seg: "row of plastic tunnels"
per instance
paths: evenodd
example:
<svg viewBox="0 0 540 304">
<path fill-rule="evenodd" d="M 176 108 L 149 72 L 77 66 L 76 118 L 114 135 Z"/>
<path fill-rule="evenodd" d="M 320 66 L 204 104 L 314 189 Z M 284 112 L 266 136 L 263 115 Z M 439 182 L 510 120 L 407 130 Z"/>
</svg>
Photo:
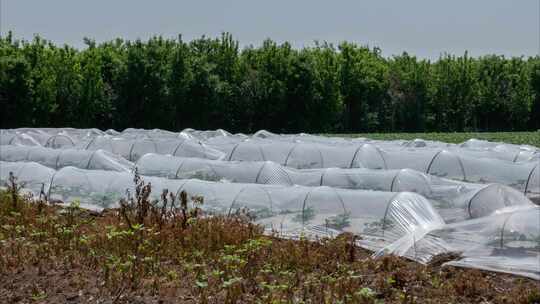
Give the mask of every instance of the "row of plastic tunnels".
<svg viewBox="0 0 540 304">
<path fill-rule="evenodd" d="M 164 189 L 177 195 L 184 190 L 190 198 L 203 197 L 202 209 L 210 216 L 216 214 L 227 215 L 243 212 L 271 233 L 287 238 L 307 238 L 334 237 L 345 231 L 361 236 L 357 244 L 373 251 L 374 255 L 397 254 L 425 264 L 437 255 L 452 252 L 459 253 L 460 257 L 445 264 L 516 274 L 540 280 L 540 149 L 534 146 L 509 144 L 471 139 L 458 145 L 418 139 L 386 141 L 357 138 L 328 137 L 305 134 L 283 135 L 260 131 L 252 135 L 232 134 L 223 130 L 203 131 L 188 129 L 178 132 L 159 130 L 127 129 L 121 132 L 110 130 L 59 128 L 0 129 L 0 187 L 7 187 L 10 174 L 14 175 L 25 191 L 36 196 L 43 192 L 51 200 L 65 205 L 77 200 L 84 208 L 98 210 L 117 207 L 121 198 L 134 191 L 133 177 L 135 168 L 144 181 L 152 185 L 152 198 L 158 201 Z"/>
</svg>

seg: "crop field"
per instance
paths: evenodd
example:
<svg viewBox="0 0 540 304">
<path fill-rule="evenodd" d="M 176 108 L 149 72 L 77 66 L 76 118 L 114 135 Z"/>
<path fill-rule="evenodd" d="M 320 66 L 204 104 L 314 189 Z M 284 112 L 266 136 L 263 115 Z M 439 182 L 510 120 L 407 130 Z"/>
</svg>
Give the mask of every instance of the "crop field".
<svg viewBox="0 0 540 304">
<path fill-rule="evenodd" d="M 381 140 L 413 140 L 419 138 L 430 140 L 452 143 L 460 143 L 472 138 L 498 142 L 502 142 L 521 145 L 532 145 L 540 148 L 540 131 L 535 131 L 531 132 L 454 132 L 440 133 L 436 132 L 416 133 L 366 133 L 344 134 L 325 134 L 331 136 L 356 137 L 364 137 Z"/>
<path fill-rule="evenodd" d="M 0 1 L 0 304 L 147 304 L 390 304 L 540 304 L 540 52 L 535 42 L 540 1 L 503 1 L 430 3 L 366 1 L 335 4 L 328 1 L 217 2 L 210 5 L 197 1 L 90 1 L 73 6 L 73 1 Z M 446 22 L 458 14 L 461 22 Z"/>
<path fill-rule="evenodd" d="M 263 130 L 252 134 L 230 133 L 222 129 L 205 131 L 189 129 L 178 132 L 155 129 L 110 130 L 62 128 L 0 129 L 0 298 L 9 303 L 420 303 L 540 303 L 540 144 L 537 132 L 477 133 L 380 133 L 335 135 L 277 134 Z"/>
<path fill-rule="evenodd" d="M 185 220 L 179 214 L 163 222 L 156 222 L 151 213 L 144 220 L 144 225 L 132 230 L 118 210 L 99 213 L 90 213 L 73 205 L 60 213 L 58 206 L 40 205 L 20 199 L 14 207 L 10 193 L 0 192 L 0 298 L 7 303 L 270 303 L 335 303 L 339 300 L 345 303 L 539 303 L 539 281 L 508 275 L 440 265 L 454 257 L 444 256 L 428 265 L 393 256 L 376 259 L 371 258 L 371 252 L 351 245 L 352 237 L 345 234 L 333 239 L 324 239 L 318 242 L 288 240 L 266 235 L 243 219 L 235 217 L 205 219 L 194 215 Z M 129 219 L 136 216 L 136 211 L 128 210 Z"/>
</svg>

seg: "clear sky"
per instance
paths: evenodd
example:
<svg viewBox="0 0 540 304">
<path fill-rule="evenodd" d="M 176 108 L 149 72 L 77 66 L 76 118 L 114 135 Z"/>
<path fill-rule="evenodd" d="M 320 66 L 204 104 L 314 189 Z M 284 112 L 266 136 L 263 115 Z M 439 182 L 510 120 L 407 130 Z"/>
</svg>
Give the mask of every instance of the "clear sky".
<svg viewBox="0 0 540 304">
<path fill-rule="evenodd" d="M 36 33 L 57 43 L 65 43 L 78 47 L 83 47 L 83 37 L 93 38 L 98 42 L 119 37 L 126 39 L 147 38 L 156 34 L 174 38 L 181 33 L 186 41 L 204 35 L 217 36 L 224 31 L 231 32 L 241 45 L 259 45 L 266 38 L 271 38 L 279 42 L 289 41 L 296 47 L 309 46 L 316 40 L 338 43 L 343 40 L 380 47 L 386 57 L 406 51 L 421 57 L 436 58 L 443 52 L 460 55 L 467 49 L 474 56 L 494 53 L 510 56 L 533 56 L 539 53 L 539 28 L 540 0 L 454 0 L 450 1 L 430 0 L 325 0 L 265 0 L 213 0 L 142 1 L 136 0 L 0 0 L 2 9 L 0 22 L 2 35 L 11 30 L 17 38 L 31 39 Z"/>
</svg>

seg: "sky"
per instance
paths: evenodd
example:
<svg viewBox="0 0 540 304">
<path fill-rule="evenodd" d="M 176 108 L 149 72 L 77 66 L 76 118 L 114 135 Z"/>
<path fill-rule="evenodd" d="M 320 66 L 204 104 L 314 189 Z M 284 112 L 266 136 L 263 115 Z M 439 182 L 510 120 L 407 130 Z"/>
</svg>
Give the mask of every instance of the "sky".
<svg viewBox="0 0 540 304">
<path fill-rule="evenodd" d="M 508 56 L 534 56 L 540 53 L 540 0 L 454 0 L 450 1 L 430 0 L 332 0 L 271 0 L 273 1 L 245 0 L 214 1 L 206 0 L 147 1 L 131 0 L 1 0 L 0 31 L 3 36 L 11 30 L 16 38 L 32 39 L 35 33 L 58 44 L 67 44 L 77 47 L 84 47 L 83 38 L 88 37 L 100 42 L 116 38 L 131 39 L 146 39 L 154 35 L 175 38 L 181 33 L 185 41 L 205 36 L 216 37 L 222 32 L 229 32 L 239 41 L 241 46 L 260 45 L 267 37 L 279 42 L 289 41 L 294 47 L 312 46 L 315 40 L 335 43 L 346 41 L 381 48 L 384 56 L 399 54 L 405 51 L 423 58 L 435 59 L 442 53 L 461 55 L 467 50 L 473 56 L 496 54 Z"/>
</svg>

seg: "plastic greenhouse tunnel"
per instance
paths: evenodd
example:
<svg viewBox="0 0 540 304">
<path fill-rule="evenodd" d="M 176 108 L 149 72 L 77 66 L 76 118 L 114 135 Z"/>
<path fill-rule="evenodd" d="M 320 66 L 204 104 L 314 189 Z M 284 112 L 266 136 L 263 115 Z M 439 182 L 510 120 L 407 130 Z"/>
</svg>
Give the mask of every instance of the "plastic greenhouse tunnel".
<svg viewBox="0 0 540 304">
<path fill-rule="evenodd" d="M 25 133 L 18 133 L 1 130 L 0 135 L 0 145 L 13 145 L 36 146 L 41 146 L 45 144 L 45 142 L 42 143 L 38 140 L 42 139 L 37 136 L 33 137 Z"/>
<path fill-rule="evenodd" d="M 102 135 L 105 133 L 97 129 L 84 129 L 62 128 L 23 128 L 17 129 L 0 130 L 0 145 L 32 145 L 49 147 L 54 148 L 64 148 L 77 147 L 82 143 L 96 136 Z"/>
<path fill-rule="evenodd" d="M 364 245 L 374 248 L 378 248 L 397 239 L 421 226 L 425 229 L 438 226 L 444 223 L 429 201 L 417 194 L 406 192 L 399 193 L 337 189 L 326 187 L 292 187 L 272 185 L 243 184 L 239 183 L 234 184 L 210 182 L 191 179 L 185 180 L 172 180 L 164 178 L 143 176 L 144 181 L 152 185 L 153 198 L 158 199 L 165 188 L 178 195 L 181 191 L 185 191 L 191 196 L 202 196 L 204 200 L 203 209 L 209 214 L 229 214 L 247 210 L 250 216 L 269 231 L 273 231 L 284 236 L 298 236 L 302 234 L 316 236 L 333 236 L 345 231 L 366 236 Z M 119 200 L 126 195 L 126 190 L 134 193 L 133 173 L 80 169 L 72 167 L 66 167 L 56 171 L 35 163 L 13 162 L 1 162 L 1 181 L 4 185 L 9 177 L 8 172 L 13 172 L 28 191 L 36 193 L 45 185 L 45 191 L 51 201 L 66 202 L 79 201 L 83 207 L 96 210 L 107 208 L 116 207 Z"/>
<path fill-rule="evenodd" d="M 410 239 L 411 235 L 407 236 L 384 249 L 381 253 L 391 253 L 408 257 L 421 262 L 427 262 L 438 254 L 453 252 L 459 254 L 462 258 L 445 263 L 450 265 L 516 274 L 540 280 L 540 206 L 533 206 L 528 208 L 510 208 L 493 215 L 443 226 L 413 240 Z"/>
<path fill-rule="evenodd" d="M 430 141 L 421 139 L 409 140 L 393 140 L 389 141 L 377 140 L 372 140 L 365 138 L 349 138 L 321 136 L 306 134 L 279 135 L 263 130 L 257 132 L 250 137 L 240 134 L 231 134 L 225 131 L 219 132 L 217 131 L 195 131 L 188 134 L 198 134 L 203 133 L 207 136 L 195 136 L 200 140 L 211 146 L 215 145 L 216 148 L 228 154 L 230 154 L 235 145 L 248 140 L 252 142 L 280 142 L 283 144 L 300 144 L 344 147 L 345 146 L 353 146 L 357 147 L 366 144 L 374 145 L 378 148 L 391 150 L 415 148 L 436 150 L 447 149 L 459 154 L 464 154 L 475 157 L 488 158 L 492 158 L 516 162 L 529 161 L 536 161 L 540 159 L 540 149 L 530 146 L 525 145 L 521 146 L 501 143 L 493 143 L 485 141 L 475 140 L 471 140 L 461 144 L 452 144 L 436 141 Z M 209 136 L 205 134 L 211 134 L 214 136 Z"/>
<path fill-rule="evenodd" d="M 281 166 L 272 162 L 242 162 L 211 160 L 192 158 L 183 158 L 164 155 L 146 154 L 140 158 L 136 165 L 142 175 L 157 176 L 176 179 L 198 179 L 210 181 L 225 181 L 237 183 L 274 184 L 280 185 L 325 186 L 348 189 L 372 190 L 394 192 L 414 192 L 420 194 L 429 199 L 447 222 L 451 222 L 488 215 L 502 207 L 533 204 L 523 194 L 509 187 L 498 184 L 477 184 L 453 181 L 428 175 L 411 169 L 391 170 L 374 170 L 361 168 L 349 169 L 332 168 L 300 170 Z"/>
<path fill-rule="evenodd" d="M 538 171 L 540 161 L 520 162 L 514 162 L 491 158 L 481 158 L 475 157 L 467 152 L 459 153 L 457 151 L 433 149 L 404 149 L 384 150 L 370 144 L 339 146 L 263 141 L 245 141 L 237 144 L 227 157 L 228 160 L 251 161 L 272 161 L 285 166 L 301 169 L 324 168 L 336 167 L 341 168 L 400 169 L 411 169 L 437 176 L 455 180 L 477 183 L 498 183 L 510 186 L 534 198 L 540 196 L 540 179 Z"/>
<path fill-rule="evenodd" d="M 460 144 L 452 144 L 444 142 L 420 139 L 408 140 L 374 140 L 366 138 L 348 138 L 338 137 L 320 136 L 302 133 L 298 134 L 277 134 L 269 132 L 265 130 L 261 130 L 252 135 L 252 139 L 264 139 L 276 141 L 282 141 L 294 143 L 313 143 L 333 145 L 348 145 L 371 144 L 383 149 L 412 148 L 432 148 L 456 150 L 475 152 L 482 152 L 485 157 L 516 161 L 527 159 L 535 156 L 539 158 L 540 149 L 529 145 L 519 145 L 496 142 L 491 142 L 483 140 L 473 139 L 468 140 Z"/>
<path fill-rule="evenodd" d="M 10 172 L 17 178 L 17 182 L 21 188 L 22 192 L 25 194 L 31 194 L 38 197 L 43 190 L 44 194 L 48 189 L 50 182 L 57 171 L 53 169 L 34 162 L 8 162 L 0 161 L 0 188 L 5 188 L 9 183 Z"/>
<path fill-rule="evenodd" d="M 442 254 L 458 257 L 446 264 L 515 274 L 540 280 L 540 207 L 534 204 L 540 204 L 540 149 L 531 146 L 505 144 L 472 139 L 460 144 L 423 140 L 373 140 L 366 138 L 330 137 L 306 134 L 281 135 L 262 130 L 252 135 L 232 134 L 222 129 L 205 131 L 189 129 L 178 132 L 139 129 L 111 130 L 60 128 L 22 128 L 0 130 L 0 188 L 6 189 L 12 172 L 23 193 L 31 193 L 33 198 L 46 196 L 51 202 L 66 205 L 76 201 L 84 208 L 95 210 L 118 207 L 120 199 L 135 194 L 134 169 L 152 189 L 150 199 L 159 204 L 164 190 L 177 198 L 182 191 L 187 192 L 190 203 L 202 203 L 201 216 L 236 215 L 249 219 L 265 228 L 266 233 L 285 238 L 309 238 L 334 237 L 346 231 L 360 236 L 356 244 L 373 251 L 375 256 L 392 253 L 425 263 Z"/>
<path fill-rule="evenodd" d="M 147 153 L 168 154 L 186 157 L 196 157 L 210 159 L 220 159 L 224 157 L 224 153 L 218 150 L 211 148 L 196 140 L 190 139 L 157 139 L 149 138 L 137 139 L 106 136 L 99 136 L 94 138 L 84 146 L 84 150 L 95 150 L 102 149 L 120 155 L 130 161 L 135 161 L 143 155 Z"/>
<path fill-rule="evenodd" d="M 98 170 L 125 171 L 130 172 L 133 168 L 133 164 L 120 156 L 103 150 L 98 150 L 92 151 L 73 149 L 54 149 L 37 146 L 16 146 L 9 145 L 0 147 L 0 161 L 15 162 L 35 162 L 53 169 L 59 169 L 64 167 L 71 166 L 83 169 Z"/>
<path fill-rule="evenodd" d="M 144 177 L 145 182 L 151 183 L 155 199 L 165 188 L 175 192 L 186 191 L 191 197 L 201 196 L 205 199 L 202 208 L 209 214 L 229 214 L 247 210 L 248 214 L 255 222 L 264 226 L 268 232 L 284 237 L 294 238 L 303 235 L 309 237 L 335 236 L 342 232 L 349 232 L 363 236 L 358 245 L 382 253 L 393 253 L 406 256 L 420 262 L 427 262 L 435 255 L 448 252 L 459 252 L 463 258 L 450 263 L 453 265 L 513 273 L 539 279 L 540 225 L 538 221 L 540 208 L 536 206 L 502 209 L 491 215 L 447 225 L 428 201 L 421 196 L 410 192 L 393 193 L 389 192 L 336 189 L 328 187 L 313 187 L 218 183 L 195 180 L 172 180 L 156 177 Z M 0 180 L 4 184 L 9 175 L 4 172 L 14 172 L 27 190 L 38 191 L 44 190 L 52 200 L 64 202 L 79 201 L 83 207 L 91 209 L 114 207 L 120 198 L 126 195 L 126 191 L 133 191 L 132 174 L 125 172 L 87 170 L 68 167 L 56 171 L 33 162 L 1 162 Z"/>
</svg>

